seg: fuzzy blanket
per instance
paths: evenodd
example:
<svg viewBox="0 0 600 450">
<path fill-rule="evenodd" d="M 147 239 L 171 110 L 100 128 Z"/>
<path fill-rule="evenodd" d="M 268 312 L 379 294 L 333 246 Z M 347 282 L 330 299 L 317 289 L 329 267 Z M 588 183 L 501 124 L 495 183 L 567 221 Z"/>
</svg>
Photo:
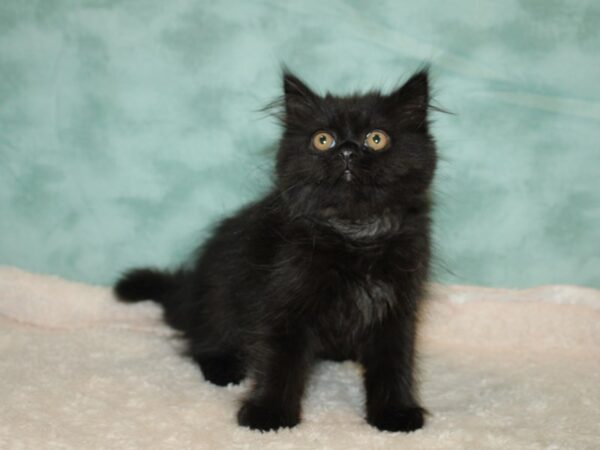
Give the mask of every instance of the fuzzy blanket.
<svg viewBox="0 0 600 450">
<path fill-rule="evenodd" d="M 261 434 L 238 427 L 234 420 L 238 402 L 248 385 L 220 388 L 205 382 L 198 368 L 179 355 L 180 342 L 160 321 L 160 309 L 153 304 L 122 305 L 116 302 L 107 289 L 29 273 L 8 267 L 0 269 L 0 449 L 104 448 L 109 449 L 355 449 L 600 449 L 600 291 L 572 286 L 547 286 L 521 291 L 459 286 L 434 286 L 422 322 L 419 346 L 422 400 L 431 413 L 424 429 L 408 434 L 378 432 L 363 421 L 363 395 L 359 368 L 351 363 L 322 363 L 315 371 L 304 402 L 303 421 L 296 429 Z"/>
</svg>

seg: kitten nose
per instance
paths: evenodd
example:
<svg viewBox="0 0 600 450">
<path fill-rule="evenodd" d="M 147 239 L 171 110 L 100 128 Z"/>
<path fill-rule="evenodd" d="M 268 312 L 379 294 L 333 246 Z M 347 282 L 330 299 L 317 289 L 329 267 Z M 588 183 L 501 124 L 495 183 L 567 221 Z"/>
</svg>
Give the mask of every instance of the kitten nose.
<svg viewBox="0 0 600 450">
<path fill-rule="evenodd" d="M 345 168 L 348 169 L 350 168 L 351 161 L 358 156 L 358 152 L 359 148 L 358 148 L 357 144 L 352 141 L 345 141 L 341 146 L 338 156 L 340 156 L 344 162 Z"/>
<path fill-rule="evenodd" d="M 354 154 L 354 153 L 351 149 L 345 148 L 347 149 L 342 150 L 340 154 L 340 155 L 344 160 L 347 163 L 351 160 Z"/>
</svg>

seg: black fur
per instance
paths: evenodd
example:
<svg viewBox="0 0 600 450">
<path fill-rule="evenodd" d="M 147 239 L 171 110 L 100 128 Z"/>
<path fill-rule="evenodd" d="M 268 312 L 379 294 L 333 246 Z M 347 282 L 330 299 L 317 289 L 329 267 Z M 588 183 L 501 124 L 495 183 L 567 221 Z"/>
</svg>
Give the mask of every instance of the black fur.
<svg viewBox="0 0 600 450">
<path fill-rule="evenodd" d="M 218 385 L 237 383 L 249 374 L 255 383 L 237 415 L 239 424 L 262 431 L 298 425 L 301 415 L 301 400 L 311 368 L 317 359 L 354 360 L 365 366 L 366 420 L 380 430 L 409 431 L 423 427 L 424 413 L 417 400 L 414 376 L 415 336 L 419 306 L 424 293 L 430 258 L 430 204 L 428 192 L 437 162 L 434 142 L 428 131 L 429 88 L 426 70 L 414 74 L 404 85 L 388 96 L 376 92 L 346 97 L 318 96 L 290 72 L 285 72 L 281 117 L 284 133 L 278 150 L 275 185 L 268 195 L 221 223 L 212 236 L 203 246 L 193 266 L 172 273 L 140 268 L 125 275 L 116 285 L 115 293 L 126 302 L 152 298 L 164 305 L 166 321 L 186 337 L 190 356 L 198 363 L 206 379 Z M 374 129 L 385 130 L 392 140 L 389 149 L 377 153 L 364 146 L 365 134 Z M 311 136 L 318 130 L 326 130 L 336 136 L 336 147 L 321 153 L 311 147 Z M 343 150 L 352 151 L 347 163 L 341 156 Z M 348 163 L 353 175 L 343 175 Z"/>
</svg>

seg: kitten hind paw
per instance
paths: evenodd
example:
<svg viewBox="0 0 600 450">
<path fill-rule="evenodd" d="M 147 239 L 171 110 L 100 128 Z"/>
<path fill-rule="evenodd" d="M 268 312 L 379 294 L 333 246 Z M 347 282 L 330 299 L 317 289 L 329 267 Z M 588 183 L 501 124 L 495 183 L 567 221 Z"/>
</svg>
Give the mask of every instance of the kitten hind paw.
<svg viewBox="0 0 600 450">
<path fill-rule="evenodd" d="M 423 408 L 416 406 L 411 407 L 389 407 L 385 408 L 380 411 L 368 414 L 367 421 L 368 423 L 382 431 L 401 432 L 410 432 L 422 428 L 425 422 L 424 416 L 426 412 Z"/>
<path fill-rule="evenodd" d="M 228 355 L 218 355 L 220 356 L 198 358 L 194 357 L 195 361 L 199 364 L 205 379 L 214 384 L 220 386 L 226 386 L 229 384 L 238 384 L 245 378 L 245 372 L 243 366 L 240 360 L 234 356 Z"/>
<path fill-rule="evenodd" d="M 237 417 L 239 425 L 247 427 L 254 430 L 265 431 L 277 430 L 281 428 L 291 428 L 297 425 L 300 421 L 299 413 L 295 413 L 287 411 L 280 407 L 274 407 L 271 405 L 261 405 L 246 401 L 239 410 Z"/>
</svg>

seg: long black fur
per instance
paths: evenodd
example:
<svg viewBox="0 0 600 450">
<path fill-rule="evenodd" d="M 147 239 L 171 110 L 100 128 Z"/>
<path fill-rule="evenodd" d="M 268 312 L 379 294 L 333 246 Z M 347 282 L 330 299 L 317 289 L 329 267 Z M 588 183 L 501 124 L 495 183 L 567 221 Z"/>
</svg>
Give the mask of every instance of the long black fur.
<svg viewBox="0 0 600 450">
<path fill-rule="evenodd" d="M 222 222 L 201 249 L 192 268 L 169 272 L 141 268 L 128 273 L 115 285 L 115 293 L 124 301 L 153 299 L 163 305 L 167 323 L 182 332 L 188 344 L 188 350 L 208 380 L 220 386 L 238 382 L 249 375 L 254 382 L 238 413 L 238 424 L 262 431 L 294 426 L 300 422 L 301 400 L 311 368 L 318 359 L 355 360 L 364 366 L 367 422 L 382 430 L 407 432 L 424 426 L 424 410 L 417 400 L 414 371 L 416 325 L 430 261 L 430 208 L 429 191 L 438 158 L 428 124 L 429 92 L 427 71 L 423 69 L 388 96 L 375 92 L 347 97 L 319 96 L 292 74 L 284 71 L 281 119 L 284 131 L 277 156 L 276 181 L 270 194 Z M 377 153 L 364 146 L 365 134 L 374 129 L 382 129 L 391 137 L 391 148 Z M 322 153 L 311 147 L 311 136 L 319 129 L 336 135 L 336 147 Z M 344 176 L 347 162 L 340 157 L 343 150 L 352 152 L 348 163 L 353 176 Z"/>
</svg>

